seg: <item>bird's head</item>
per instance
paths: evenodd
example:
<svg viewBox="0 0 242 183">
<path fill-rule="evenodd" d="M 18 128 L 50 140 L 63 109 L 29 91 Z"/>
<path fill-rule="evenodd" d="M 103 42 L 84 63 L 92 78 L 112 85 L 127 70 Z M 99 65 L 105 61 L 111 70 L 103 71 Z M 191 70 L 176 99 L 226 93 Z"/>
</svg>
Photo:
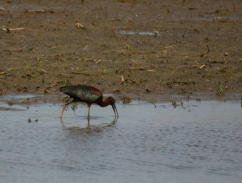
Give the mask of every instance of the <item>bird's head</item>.
<svg viewBox="0 0 242 183">
<path fill-rule="evenodd" d="M 109 96 L 110 97 L 104 97 L 104 103 L 107 105 L 111 105 L 115 114 L 115 115 L 119 116 L 118 113 L 115 103 L 115 99 L 113 97 Z"/>
<path fill-rule="evenodd" d="M 104 103 L 108 104 L 106 105 L 111 105 L 115 104 L 115 99 L 113 97 L 109 96 L 110 97 L 104 97 Z"/>
</svg>

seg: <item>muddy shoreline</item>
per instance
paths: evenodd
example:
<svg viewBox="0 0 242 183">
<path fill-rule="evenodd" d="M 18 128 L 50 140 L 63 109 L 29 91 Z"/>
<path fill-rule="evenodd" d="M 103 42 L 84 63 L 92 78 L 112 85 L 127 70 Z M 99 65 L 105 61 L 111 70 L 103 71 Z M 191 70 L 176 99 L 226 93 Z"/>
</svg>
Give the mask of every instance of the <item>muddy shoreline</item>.
<svg viewBox="0 0 242 183">
<path fill-rule="evenodd" d="M 32 0 L 20 1 L 7 1 L 0 2 L 0 18 L 1 22 L 0 39 L 0 95 L 29 93 L 42 94 L 59 94 L 58 87 L 69 84 L 89 84 L 101 89 L 105 93 L 113 93 L 121 100 L 128 98 L 139 100 L 159 101 L 162 96 L 172 96 L 176 95 L 191 96 L 227 96 L 236 95 L 238 99 L 242 91 L 242 37 L 241 33 L 242 23 L 242 6 L 239 0 L 227 1 L 221 0 L 217 2 L 189 1 L 164 1 L 108 0 L 102 1 L 92 0 L 81 2 L 77 0 L 67 2 L 63 0 L 51 2 L 44 0 L 38 3 Z"/>
<path fill-rule="evenodd" d="M 114 95 L 115 99 L 116 97 L 116 102 L 120 104 L 127 104 L 135 102 L 147 102 L 155 105 L 158 104 L 162 104 L 169 103 L 174 107 L 182 106 L 184 101 L 185 102 L 194 101 L 198 102 L 213 101 L 220 101 L 224 102 L 231 101 L 241 101 L 241 108 L 242 106 L 242 99 L 240 94 L 238 92 L 237 94 L 233 93 L 234 94 L 227 94 L 222 97 L 220 96 L 216 96 L 204 94 L 190 96 L 180 95 L 162 95 L 164 96 L 156 95 L 137 95 L 139 96 L 131 95 L 126 96 Z M 2 108 L 0 108 L 0 111 L 11 110 L 15 110 L 14 106 L 17 105 L 26 106 L 30 106 L 34 104 L 46 104 L 50 103 L 55 105 L 56 104 L 65 103 L 66 99 L 67 101 L 68 96 L 61 94 L 55 95 L 57 94 L 25 94 L 21 95 L 8 95 L 0 96 L 0 101 L 8 105 L 6 106 L 2 106 Z M 79 103 L 79 105 L 81 104 L 85 105 L 83 103 Z"/>
</svg>

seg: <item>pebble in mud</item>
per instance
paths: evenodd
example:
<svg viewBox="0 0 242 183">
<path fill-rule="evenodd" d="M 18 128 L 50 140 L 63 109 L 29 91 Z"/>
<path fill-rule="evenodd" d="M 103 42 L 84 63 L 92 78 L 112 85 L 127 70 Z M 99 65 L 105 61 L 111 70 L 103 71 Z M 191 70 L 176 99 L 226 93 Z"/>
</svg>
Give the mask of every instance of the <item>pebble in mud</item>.
<svg viewBox="0 0 242 183">
<path fill-rule="evenodd" d="M 33 120 L 30 118 L 28 118 L 28 123 L 31 123 Z M 33 121 L 37 123 L 39 120 L 40 119 L 36 119 Z"/>
</svg>

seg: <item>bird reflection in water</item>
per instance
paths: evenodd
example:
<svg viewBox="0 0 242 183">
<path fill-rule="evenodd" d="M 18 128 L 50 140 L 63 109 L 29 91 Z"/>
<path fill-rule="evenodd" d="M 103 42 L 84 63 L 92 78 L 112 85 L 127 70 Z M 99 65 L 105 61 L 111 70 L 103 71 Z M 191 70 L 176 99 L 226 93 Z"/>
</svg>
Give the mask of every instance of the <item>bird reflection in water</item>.
<svg viewBox="0 0 242 183">
<path fill-rule="evenodd" d="M 93 126 L 95 125 L 90 125 L 90 120 L 91 120 L 89 116 L 87 119 L 87 126 L 82 128 L 77 126 L 74 126 L 70 127 L 66 126 L 62 118 L 60 118 L 60 122 L 64 130 L 65 129 L 70 130 L 87 131 L 85 130 L 92 131 L 100 131 L 105 128 L 112 127 L 116 125 L 118 119 L 119 118 L 115 116 L 113 120 L 112 121 L 108 123 L 104 123 L 101 125 Z"/>
</svg>

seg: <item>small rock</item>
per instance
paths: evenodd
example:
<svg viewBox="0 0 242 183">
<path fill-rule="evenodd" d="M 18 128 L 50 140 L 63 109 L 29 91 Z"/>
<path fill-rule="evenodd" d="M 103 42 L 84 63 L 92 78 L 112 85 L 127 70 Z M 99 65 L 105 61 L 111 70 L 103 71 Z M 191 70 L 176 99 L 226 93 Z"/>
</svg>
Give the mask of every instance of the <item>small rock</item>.
<svg viewBox="0 0 242 183">
<path fill-rule="evenodd" d="M 193 30 L 194 32 L 199 34 L 201 31 L 199 29 L 195 28 Z"/>
<path fill-rule="evenodd" d="M 114 88 L 113 93 L 120 93 L 120 90 L 119 89 L 115 89 Z"/>
<path fill-rule="evenodd" d="M 86 27 L 82 24 L 77 22 L 76 24 L 75 22 L 75 27 L 78 29 L 82 29 L 86 30 Z"/>
<path fill-rule="evenodd" d="M 121 75 L 121 83 L 124 83 L 125 81 L 124 77 L 125 76 Z"/>
<path fill-rule="evenodd" d="M 133 24 L 134 23 L 134 19 L 130 18 L 127 19 L 128 23 Z"/>
<path fill-rule="evenodd" d="M 122 100 L 123 104 L 127 104 L 131 102 L 131 98 L 127 96 L 123 96 L 121 100 Z"/>
<path fill-rule="evenodd" d="M 172 100 L 174 101 L 171 101 L 173 107 L 176 108 L 178 106 L 176 101 Z"/>
<path fill-rule="evenodd" d="M 219 87 L 216 92 L 216 95 L 219 96 L 223 96 L 224 94 L 224 89 L 221 87 Z"/>
<path fill-rule="evenodd" d="M 7 11 L 4 7 L 0 7 L 0 11 Z"/>
<path fill-rule="evenodd" d="M 199 69 L 202 69 L 207 66 L 204 64 L 200 66 Z"/>
</svg>

